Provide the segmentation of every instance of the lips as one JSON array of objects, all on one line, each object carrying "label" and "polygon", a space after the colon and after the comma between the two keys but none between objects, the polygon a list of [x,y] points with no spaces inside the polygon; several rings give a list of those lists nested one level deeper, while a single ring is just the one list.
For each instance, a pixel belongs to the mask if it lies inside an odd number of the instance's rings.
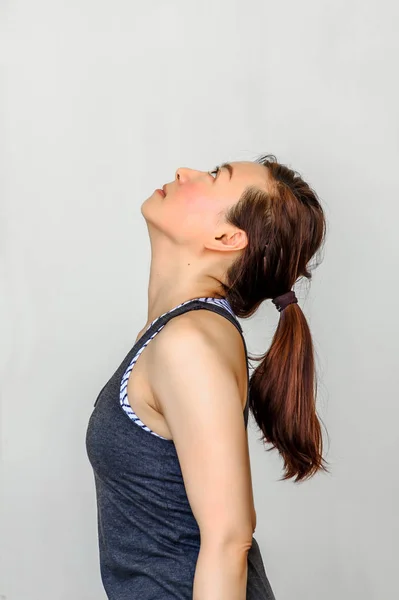
[{"label": "lips", "polygon": [[163,191],[165,195],[167,194],[166,187],[166,183],[162,188]]}]

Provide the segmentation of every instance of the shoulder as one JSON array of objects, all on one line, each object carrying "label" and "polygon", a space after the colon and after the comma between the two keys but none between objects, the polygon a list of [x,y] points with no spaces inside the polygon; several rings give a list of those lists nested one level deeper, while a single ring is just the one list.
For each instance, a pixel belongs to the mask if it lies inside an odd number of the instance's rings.
[{"label": "shoulder", "polygon": [[160,354],[168,353],[172,351],[189,355],[194,351],[209,353],[209,356],[229,366],[235,374],[242,373],[242,366],[245,361],[245,351],[241,334],[233,323],[223,316],[215,312],[205,309],[186,312],[168,321],[159,339],[157,346]]},{"label": "shoulder", "polygon": [[[152,380],[161,398],[170,405],[177,402],[176,398],[182,393],[184,399],[193,394],[195,390],[208,388],[210,397],[217,397],[217,393],[224,389],[236,390],[234,396],[241,396],[239,381],[245,355],[241,335],[233,324],[223,316],[208,310],[197,310],[181,314],[170,320],[154,340],[152,351]],[[179,386],[183,391],[177,390]]]},{"label": "shoulder", "polygon": [[177,392],[172,385],[177,385],[204,389],[205,381],[216,391],[229,389],[231,394],[239,398],[240,411],[244,410],[247,397],[247,364],[244,345],[241,334],[233,324],[223,316],[208,310],[197,310],[184,313],[171,319],[151,343],[151,358],[149,362],[149,372],[155,402],[159,411],[165,415],[165,403],[174,404]]}]

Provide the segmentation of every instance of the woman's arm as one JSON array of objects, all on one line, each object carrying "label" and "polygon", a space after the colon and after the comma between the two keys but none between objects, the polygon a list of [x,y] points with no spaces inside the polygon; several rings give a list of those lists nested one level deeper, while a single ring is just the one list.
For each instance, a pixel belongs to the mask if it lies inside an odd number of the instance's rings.
[{"label": "woman's arm", "polygon": [[225,357],[223,350],[194,320],[179,318],[169,322],[153,349],[156,372],[151,378],[153,392],[170,429],[178,456],[188,498],[200,530],[201,542],[194,580],[193,600],[246,600],[247,555],[252,543],[252,535],[256,525],[253,498],[248,444],[243,415],[243,408],[233,367]]}]

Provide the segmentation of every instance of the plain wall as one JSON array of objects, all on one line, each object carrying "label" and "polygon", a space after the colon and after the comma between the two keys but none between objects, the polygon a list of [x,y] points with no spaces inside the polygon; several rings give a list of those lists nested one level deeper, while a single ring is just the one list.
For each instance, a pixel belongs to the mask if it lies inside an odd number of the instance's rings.
[{"label": "plain wall", "polygon": [[[258,524],[255,532],[277,600],[387,600],[396,594],[399,537],[398,432],[398,182],[399,136],[398,41],[399,3],[384,1],[206,1],[133,2],[126,0],[11,0],[1,3],[1,207],[0,211],[1,355],[1,600],[98,600],[105,597],[99,574],[94,483],[85,448],[86,426],[98,392],[125,355],[145,322],[150,252],[147,229],[139,207],[155,188],[173,180],[176,168],[183,165],[206,170],[225,160],[252,160],[262,153],[274,153],[278,160],[298,170],[319,194],[330,228],[321,266],[315,270],[312,284],[295,288],[314,335],[319,380],[318,411],[328,432],[324,443],[332,474],[321,474],[306,483],[280,482],[282,463],[276,452],[265,452],[251,416],[250,427],[251,460]],[[241,320],[251,353],[266,351],[280,315],[269,301],[250,320]]]}]

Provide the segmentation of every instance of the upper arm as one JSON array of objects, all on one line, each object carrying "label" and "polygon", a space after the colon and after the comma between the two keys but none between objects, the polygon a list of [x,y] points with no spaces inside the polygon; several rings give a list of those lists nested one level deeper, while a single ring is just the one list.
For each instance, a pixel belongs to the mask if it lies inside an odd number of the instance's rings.
[{"label": "upper arm", "polygon": [[211,343],[210,337],[190,320],[176,319],[170,322],[154,347],[156,370],[152,379],[153,391],[169,427],[177,453],[189,502],[201,532],[201,539],[215,539],[250,544],[254,527],[254,509],[248,444],[237,380],[232,367],[224,357],[220,348]]}]

